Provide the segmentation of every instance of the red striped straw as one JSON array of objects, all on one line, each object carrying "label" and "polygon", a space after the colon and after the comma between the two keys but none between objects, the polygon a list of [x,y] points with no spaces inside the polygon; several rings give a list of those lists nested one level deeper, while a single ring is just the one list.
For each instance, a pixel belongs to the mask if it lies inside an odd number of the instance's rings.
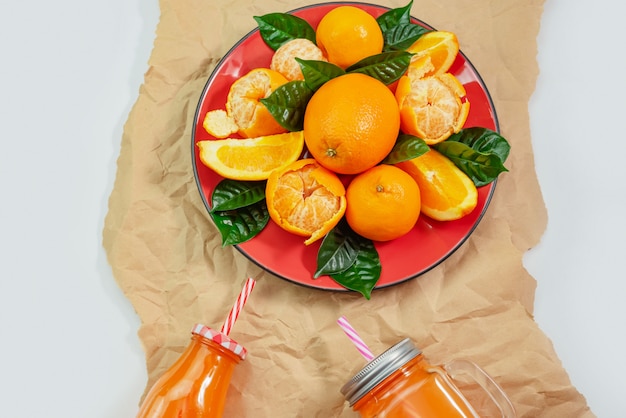
[{"label": "red striped straw", "polygon": [[228,336],[233,326],[245,304],[256,283],[254,279],[248,278],[229,313],[224,323],[221,328],[221,332]]},{"label": "red striped straw", "polygon": [[369,362],[374,358],[374,356],[365,343],[359,336],[352,326],[348,323],[347,319],[342,315],[337,321],[337,322],[362,356]]}]

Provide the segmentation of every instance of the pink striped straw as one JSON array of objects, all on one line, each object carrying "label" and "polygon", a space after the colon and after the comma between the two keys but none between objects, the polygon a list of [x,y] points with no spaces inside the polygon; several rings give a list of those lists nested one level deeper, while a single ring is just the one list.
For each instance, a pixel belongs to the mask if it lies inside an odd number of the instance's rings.
[{"label": "pink striped straw", "polygon": [[221,332],[228,336],[247,300],[256,283],[254,279],[248,278],[229,313],[226,319],[221,328]]},{"label": "pink striped straw", "polygon": [[362,356],[369,362],[374,358],[374,356],[365,343],[359,336],[352,326],[348,323],[347,319],[342,315],[337,321],[337,322]]}]

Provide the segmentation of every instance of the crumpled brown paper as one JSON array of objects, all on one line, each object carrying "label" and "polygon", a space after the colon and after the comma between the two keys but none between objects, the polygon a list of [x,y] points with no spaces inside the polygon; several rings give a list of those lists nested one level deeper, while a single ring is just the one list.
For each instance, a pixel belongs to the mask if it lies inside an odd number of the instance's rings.
[{"label": "crumpled brown paper", "polygon": [[[102,240],[116,279],[143,322],[138,334],[145,348],[150,387],[188,344],[191,326],[197,322],[219,328],[247,277],[257,278],[257,286],[230,335],[249,350],[249,357],[235,369],[224,417],[355,417],[338,390],[364,363],[335,321],[344,314],[376,354],[403,338],[410,337],[434,364],[467,357],[480,365],[503,386],[521,417],[593,417],[582,395],[572,386],[547,336],[539,329],[532,316],[535,281],[522,266],[522,254],[537,243],[545,228],[547,215],[534,171],[527,106],[537,76],[536,39],[544,0],[413,1],[412,15],[438,28],[456,32],[462,50],[480,72],[494,100],[502,133],[513,146],[507,165],[510,171],[501,175],[489,210],[469,240],[445,262],[421,277],[390,288],[375,291],[369,302],[356,293],[327,292],[294,285],[261,270],[232,248],[222,248],[218,234],[203,205],[194,180],[191,159],[192,120],[204,83],[217,62],[237,40],[256,26],[252,16],[286,11],[314,2],[308,1],[253,0],[185,1],[160,0],[161,16],[147,74],[124,130],[115,185],[111,196]],[[391,7],[405,6],[406,0],[380,0],[379,4]]]}]

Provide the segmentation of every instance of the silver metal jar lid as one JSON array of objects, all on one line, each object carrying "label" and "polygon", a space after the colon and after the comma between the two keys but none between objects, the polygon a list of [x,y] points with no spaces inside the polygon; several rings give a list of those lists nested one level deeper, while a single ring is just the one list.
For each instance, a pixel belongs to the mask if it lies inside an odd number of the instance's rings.
[{"label": "silver metal jar lid", "polygon": [[409,361],[417,356],[421,353],[407,337],[388,349],[377,357],[372,360],[339,390],[352,407],[360,399],[385,379]]}]

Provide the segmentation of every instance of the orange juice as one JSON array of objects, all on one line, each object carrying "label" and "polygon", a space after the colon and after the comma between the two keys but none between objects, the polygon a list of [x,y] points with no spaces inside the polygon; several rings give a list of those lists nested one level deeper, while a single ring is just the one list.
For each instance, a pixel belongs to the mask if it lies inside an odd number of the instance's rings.
[{"label": "orange juice", "polygon": [[[345,385],[340,389],[354,410],[364,418],[409,418],[413,417],[428,418],[477,418],[479,415],[452,380],[444,368],[430,365],[425,359],[423,354],[406,338],[371,361]],[[514,417],[512,406],[498,387],[498,393],[492,399],[502,400],[503,406],[498,405],[503,417]]]},{"label": "orange juice", "polygon": [[422,353],[392,374],[387,380],[364,396],[353,406],[354,410],[359,412],[363,417],[377,417],[396,418],[419,417],[424,418],[433,417],[460,418],[479,417],[474,410],[449,380],[443,371],[432,367],[425,362]]},{"label": "orange juice", "polygon": [[190,418],[209,417],[221,417],[227,392],[232,374],[236,365],[245,358],[246,350],[226,335],[197,323],[192,330],[192,336],[189,345],[173,365],[160,377],[147,394],[136,418],[173,418],[186,417]]}]

